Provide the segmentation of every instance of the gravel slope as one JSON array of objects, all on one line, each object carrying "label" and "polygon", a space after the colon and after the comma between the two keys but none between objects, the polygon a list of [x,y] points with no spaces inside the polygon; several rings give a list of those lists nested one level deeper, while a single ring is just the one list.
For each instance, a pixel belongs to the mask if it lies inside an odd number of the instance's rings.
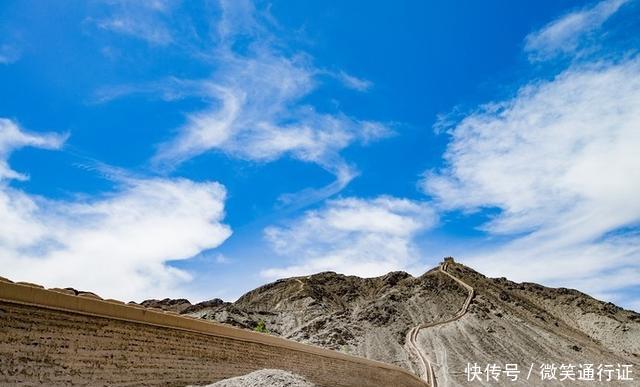
[{"label": "gravel slope", "polygon": [[302,377],[282,370],[266,369],[253,372],[249,374],[216,382],[215,383],[204,387],[312,387],[316,386]]},{"label": "gravel slope", "polygon": [[[475,293],[467,313],[460,320],[420,331],[415,342],[434,363],[434,369],[439,386],[469,385],[464,371],[467,364],[476,362],[484,368],[487,364],[517,363],[524,374],[533,362],[536,368],[530,381],[519,381],[524,385],[538,385],[539,369],[542,363],[569,364],[633,364],[634,377],[640,375],[640,314],[600,301],[575,290],[549,288],[530,283],[515,283],[503,278],[488,278],[459,263],[449,264],[447,271],[475,288]],[[417,278],[403,272],[394,272],[378,278],[361,278],[328,272],[305,277],[283,279],[256,289],[244,295],[234,304],[218,300],[190,306],[184,313],[253,330],[261,319],[272,334],[398,365],[413,372],[419,372],[416,359],[409,355],[405,341],[409,330],[414,326],[452,319],[460,309],[468,293],[462,286],[435,268]],[[543,385],[577,385],[577,383],[555,381]],[[485,385],[513,385],[506,382]]]}]

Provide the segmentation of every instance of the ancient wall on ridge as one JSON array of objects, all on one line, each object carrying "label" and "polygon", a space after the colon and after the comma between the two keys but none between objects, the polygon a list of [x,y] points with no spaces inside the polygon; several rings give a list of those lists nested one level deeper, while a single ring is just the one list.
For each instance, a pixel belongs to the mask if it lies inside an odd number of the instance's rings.
[{"label": "ancient wall on ridge", "polygon": [[204,384],[266,368],[284,369],[301,375],[320,386],[364,387],[369,386],[425,386],[424,382],[401,368],[264,334],[239,329],[215,323],[109,301],[63,293],[24,284],[17,284],[0,280],[0,385],[32,384],[53,385],[83,384],[88,385],[160,385],[183,386],[191,384]]}]

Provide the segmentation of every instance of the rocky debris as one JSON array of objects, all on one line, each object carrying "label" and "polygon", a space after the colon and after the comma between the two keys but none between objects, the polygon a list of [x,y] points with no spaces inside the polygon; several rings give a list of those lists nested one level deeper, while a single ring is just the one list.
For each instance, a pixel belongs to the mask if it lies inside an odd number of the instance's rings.
[{"label": "rocky debris", "polygon": [[268,369],[264,369],[245,375],[233,378],[223,380],[207,386],[205,387],[313,387],[316,386],[300,376],[283,370]]}]

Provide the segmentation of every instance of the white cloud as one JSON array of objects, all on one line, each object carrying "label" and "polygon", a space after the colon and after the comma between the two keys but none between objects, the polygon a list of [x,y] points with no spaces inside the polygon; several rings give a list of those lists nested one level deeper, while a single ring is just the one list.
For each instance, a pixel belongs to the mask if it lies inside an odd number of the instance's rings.
[{"label": "white cloud", "polygon": [[363,92],[369,90],[373,86],[372,82],[367,80],[358,78],[343,71],[341,71],[335,75],[344,85],[351,89]]},{"label": "white cloud", "polygon": [[529,34],[525,40],[525,51],[528,51],[530,60],[544,60],[559,54],[571,53],[578,49],[582,38],[587,34],[596,30],[624,4],[629,0],[604,0],[590,7],[575,11],[567,14],[549,23],[539,30]]},{"label": "white cloud", "polygon": [[338,155],[339,151],[355,141],[364,143],[389,134],[389,130],[384,125],[375,122],[355,120],[343,114],[325,114],[317,112],[312,106],[298,104],[299,100],[310,93],[315,85],[314,70],[304,57],[284,58],[265,50],[255,57],[246,58],[227,53],[215,80],[208,84],[210,95],[218,102],[209,110],[192,114],[176,139],[162,146],[156,161],[179,162],[212,149],[218,149],[238,158],[260,161],[272,161],[287,154],[299,160],[316,163],[336,174],[347,165]]},{"label": "white cloud", "polygon": [[151,44],[162,46],[172,43],[174,39],[170,30],[163,17],[171,12],[171,2],[162,0],[150,1],[125,1],[109,3],[110,16],[94,20],[95,24],[98,28],[141,39]]},{"label": "white cloud", "polygon": [[220,39],[227,42],[238,35],[255,35],[264,31],[260,24],[256,19],[256,10],[251,0],[220,0],[219,3],[221,10],[221,18],[218,22],[217,27],[217,31]]},{"label": "white cloud", "polygon": [[229,258],[223,254],[217,254],[215,257],[215,262],[219,264],[229,264],[233,262],[232,259]]},{"label": "white cloud", "polygon": [[[197,49],[190,40],[180,41],[179,46],[190,49],[190,55],[211,63],[214,67],[213,75],[209,79],[190,80],[168,77],[161,81],[135,85],[128,84],[101,88],[95,94],[96,102],[106,102],[127,95],[140,93],[153,95],[168,101],[196,96],[210,104],[205,109],[187,114],[185,123],[177,129],[174,138],[158,146],[158,150],[152,161],[157,168],[170,169],[185,161],[210,151],[219,151],[235,158],[266,163],[285,157],[318,165],[335,176],[335,181],[325,186],[282,195],[281,202],[290,207],[307,205],[339,192],[358,174],[357,167],[344,160],[340,154],[342,150],[354,144],[365,145],[378,139],[390,136],[394,132],[386,125],[376,121],[354,118],[338,110],[323,111],[307,101],[324,77],[336,77],[347,87],[362,91],[371,87],[372,83],[341,71],[329,72],[315,67],[307,54],[291,52],[275,34],[280,28],[267,10],[257,10],[252,1],[219,1],[220,13],[211,29],[214,34],[209,42],[197,36]],[[149,15],[142,20],[155,20],[167,13],[165,7],[158,11],[142,5],[135,10]],[[167,29],[171,23],[162,23]]]},{"label": "white cloud", "polygon": [[[180,286],[190,279],[190,274],[167,265],[167,261],[189,258],[203,251],[220,245],[231,233],[229,227],[221,223],[224,217],[225,188],[217,183],[198,183],[183,179],[150,179],[124,178],[115,192],[97,198],[69,200],[48,200],[10,187],[7,180],[16,174],[5,174],[0,182],[0,266],[4,275],[14,280],[24,280],[39,283],[46,286],[73,287],[96,292],[102,296],[123,299],[155,297],[180,292]],[[59,137],[54,135],[42,136],[24,133],[13,123],[3,119],[2,126],[11,128],[0,132],[0,159],[6,164],[7,151],[23,146],[52,147],[60,145]]]},{"label": "white cloud", "polygon": [[179,99],[191,94],[214,99],[211,109],[189,115],[187,124],[181,128],[180,134],[176,139],[161,146],[155,160],[159,163],[177,163],[212,149],[218,149],[238,158],[260,161],[271,161],[287,154],[299,160],[317,163],[338,176],[349,168],[339,156],[339,151],[354,142],[367,143],[392,134],[391,130],[381,123],[351,118],[341,113],[331,114],[319,113],[313,106],[298,104],[299,100],[309,94],[315,87],[315,70],[305,57],[284,58],[266,49],[256,57],[242,57],[226,52],[215,79],[207,81],[193,81],[169,78],[164,81],[138,86],[125,85],[100,89],[96,95],[97,101],[106,101],[134,93],[160,93],[165,100]]},{"label": "white cloud", "polygon": [[293,264],[282,268],[270,268],[262,271],[262,275],[269,278],[304,275],[324,271],[335,271],[341,273],[368,277],[382,275],[393,270],[409,269],[416,264],[419,253],[413,242],[417,234],[433,226],[437,220],[435,212],[424,203],[387,196],[382,196],[372,199],[347,198],[329,201],[324,207],[318,210],[308,211],[301,217],[282,227],[270,227],[265,230],[265,235],[275,251]]},{"label": "white cloud", "polygon": [[470,211],[493,207],[501,212],[483,227],[490,233],[516,236],[511,242],[483,251],[469,252],[468,262],[493,275],[507,275],[519,280],[533,280],[557,285],[575,283],[588,291],[603,292],[638,284],[638,279],[624,275],[640,271],[640,241],[633,229],[640,223],[640,157],[640,59],[633,58],[622,62],[586,65],[569,68],[551,81],[533,83],[523,87],[513,99],[484,106],[457,123],[450,132],[452,138],[445,155],[448,167],[441,171],[428,173],[422,183],[425,191],[434,196],[442,208]]},{"label": "white cloud", "polygon": [[[212,102],[208,109],[188,115],[186,123],[179,129],[177,137],[161,146],[154,160],[159,165],[174,165],[211,150],[217,150],[237,158],[261,162],[268,162],[286,156],[306,162],[315,163],[336,176],[336,184],[314,192],[316,197],[324,191],[333,193],[343,188],[357,173],[355,168],[342,159],[339,152],[354,143],[365,143],[391,134],[391,130],[379,122],[357,119],[340,112],[322,112],[314,106],[303,101],[318,87],[318,77],[325,73],[313,66],[309,57],[303,54],[285,54],[274,37],[261,29],[255,17],[256,11],[250,3],[223,2],[223,16],[219,25],[220,46],[216,52],[216,71],[210,80],[201,82]],[[247,46],[241,53],[234,49],[235,38],[243,36],[243,44]],[[352,87],[364,87],[365,81],[350,77]]]},{"label": "white cloud", "polygon": [[115,17],[98,21],[97,23],[98,27],[104,29],[128,35],[135,36],[154,44],[161,45],[165,45],[171,43],[172,37],[168,30],[163,27],[163,26],[148,22],[146,23],[140,23],[138,20],[125,16]]},{"label": "white cloud", "polygon": [[4,179],[11,179],[26,180],[27,176],[19,173],[11,169],[8,164],[8,159],[12,151],[22,147],[29,146],[50,149],[55,149],[60,147],[65,140],[65,136],[54,134],[31,134],[21,130],[15,123],[7,119],[0,118],[0,182]]},{"label": "white cloud", "polygon": [[93,94],[92,102],[99,103],[105,103],[120,98],[133,95],[150,95],[168,102],[179,100],[190,97],[194,97],[207,98],[210,94],[207,84],[202,82],[174,77],[167,77],[162,80],[139,84],[125,84],[104,86],[97,89]]}]

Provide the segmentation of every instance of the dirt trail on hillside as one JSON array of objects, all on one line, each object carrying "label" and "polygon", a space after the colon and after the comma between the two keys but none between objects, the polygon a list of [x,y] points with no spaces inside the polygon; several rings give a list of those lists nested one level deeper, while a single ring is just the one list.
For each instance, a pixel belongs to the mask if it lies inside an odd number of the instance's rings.
[{"label": "dirt trail on hillside", "polygon": [[470,304],[475,293],[474,288],[446,271],[449,263],[445,261],[439,267],[439,271],[452,279],[468,291],[468,295],[463,305],[454,317],[443,321],[436,322],[417,325],[408,332],[406,341],[410,351],[419,359],[419,368],[421,371],[421,376],[431,387],[437,387],[437,382],[433,368],[432,362],[428,355],[421,350],[417,343],[417,337],[421,330],[438,326],[453,322],[458,320],[467,313]]}]

